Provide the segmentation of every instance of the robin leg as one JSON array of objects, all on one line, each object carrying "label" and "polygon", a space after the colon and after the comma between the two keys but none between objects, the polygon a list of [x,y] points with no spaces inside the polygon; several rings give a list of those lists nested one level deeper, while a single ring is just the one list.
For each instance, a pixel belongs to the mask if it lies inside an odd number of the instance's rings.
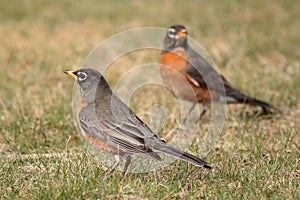
[{"label": "robin leg", "polygon": [[109,171],[105,173],[104,180],[108,178],[111,174],[119,165],[121,161],[121,159],[120,155],[114,155],[114,157],[116,161],[116,162]]},{"label": "robin leg", "polygon": [[192,111],[195,107],[197,103],[194,103],[190,109],[187,114],[184,118],[183,120],[183,124],[185,124],[188,117]]},{"label": "robin leg", "polygon": [[126,174],[128,168],[131,162],[131,156],[126,156],[125,160],[124,171],[123,173]]},{"label": "robin leg", "polygon": [[116,162],[109,171],[108,174],[111,174],[119,165],[121,161],[120,155],[114,155]]},{"label": "robin leg", "polygon": [[199,123],[206,112],[207,112],[208,106],[207,104],[203,104],[203,109],[197,121],[195,122],[198,123]]}]

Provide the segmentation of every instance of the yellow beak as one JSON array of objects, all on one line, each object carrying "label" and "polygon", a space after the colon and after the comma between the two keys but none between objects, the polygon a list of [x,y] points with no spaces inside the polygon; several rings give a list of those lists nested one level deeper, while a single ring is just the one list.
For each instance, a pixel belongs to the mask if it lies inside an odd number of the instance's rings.
[{"label": "yellow beak", "polygon": [[180,37],[186,36],[187,35],[187,31],[185,30],[181,30],[181,31],[177,33],[177,37],[179,38]]},{"label": "yellow beak", "polygon": [[77,80],[77,75],[75,75],[75,73],[76,71],[69,70],[65,70],[64,73],[70,76],[76,80]]}]

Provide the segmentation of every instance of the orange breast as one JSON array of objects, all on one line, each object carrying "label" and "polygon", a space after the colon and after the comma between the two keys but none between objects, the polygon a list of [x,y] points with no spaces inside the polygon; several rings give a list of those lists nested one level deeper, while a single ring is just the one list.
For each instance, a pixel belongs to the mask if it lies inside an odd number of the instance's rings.
[{"label": "orange breast", "polygon": [[196,80],[195,80],[186,73],[186,70],[188,63],[184,49],[178,48],[171,52],[163,53],[161,56],[161,63],[160,70],[162,79],[164,83],[167,87],[173,94],[179,98],[193,102],[206,103],[211,102],[212,97],[214,97],[216,93],[212,91],[208,90],[209,89],[198,84]]}]

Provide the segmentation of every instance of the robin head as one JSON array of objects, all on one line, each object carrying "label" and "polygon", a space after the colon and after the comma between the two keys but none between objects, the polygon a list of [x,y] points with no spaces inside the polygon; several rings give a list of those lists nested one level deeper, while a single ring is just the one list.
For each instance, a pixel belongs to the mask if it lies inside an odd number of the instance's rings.
[{"label": "robin head", "polygon": [[167,31],[167,34],[164,41],[164,50],[169,51],[173,50],[172,49],[180,47],[185,48],[187,47],[187,29],[182,25],[174,25],[170,27],[169,27]]},{"label": "robin head", "polygon": [[111,92],[110,88],[108,84],[104,78],[101,73],[94,69],[88,68],[84,68],[74,71],[70,70],[66,70],[63,72],[74,78],[78,83],[80,87],[80,89],[81,95],[86,103],[93,102],[95,101],[96,94],[100,94],[100,95],[107,92]]}]

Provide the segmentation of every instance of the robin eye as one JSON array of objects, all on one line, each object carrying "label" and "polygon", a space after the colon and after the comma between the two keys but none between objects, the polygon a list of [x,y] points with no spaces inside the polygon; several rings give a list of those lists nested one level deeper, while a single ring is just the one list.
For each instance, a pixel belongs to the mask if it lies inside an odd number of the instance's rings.
[{"label": "robin eye", "polygon": [[87,74],[83,72],[79,72],[78,75],[78,80],[81,81],[85,80],[87,78]]},{"label": "robin eye", "polygon": [[171,28],[172,29],[168,29],[168,37],[170,38],[174,38],[175,36],[176,30]]}]

